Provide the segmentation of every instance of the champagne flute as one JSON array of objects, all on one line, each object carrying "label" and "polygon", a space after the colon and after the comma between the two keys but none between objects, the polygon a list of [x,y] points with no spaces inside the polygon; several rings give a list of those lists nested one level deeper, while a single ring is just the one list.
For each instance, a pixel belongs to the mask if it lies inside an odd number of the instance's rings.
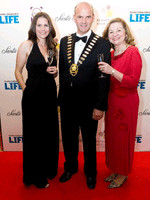
[{"label": "champagne flute", "polygon": [[[54,52],[51,50],[49,50],[48,64],[49,66],[47,67],[51,67],[56,66],[57,69],[57,61],[54,57]],[[56,73],[52,75],[55,77],[57,77],[58,73],[56,69]],[[50,74],[50,71],[49,72]],[[51,70],[51,72],[52,72],[52,71]]]},{"label": "champagne flute", "polygon": [[[104,54],[103,53],[99,53],[97,56],[97,61],[100,62],[104,62]],[[107,76],[105,74],[100,71],[100,68],[99,71],[99,78],[105,78]]]},{"label": "champagne flute", "polygon": [[53,58],[54,54],[52,50],[49,50],[49,53],[48,62],[49,65],[50,67],[53,61]]}]

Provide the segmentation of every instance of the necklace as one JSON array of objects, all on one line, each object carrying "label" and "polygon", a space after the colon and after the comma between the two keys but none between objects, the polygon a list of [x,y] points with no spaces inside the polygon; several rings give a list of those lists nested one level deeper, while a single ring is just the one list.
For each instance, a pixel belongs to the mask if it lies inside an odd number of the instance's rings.
[{"label": "necklace", "polygon": [[116,56],[121,54],[127,49],[129,45],[127,43],[123,48],[116,52],[116,49],[114,52],[115,57]]}]

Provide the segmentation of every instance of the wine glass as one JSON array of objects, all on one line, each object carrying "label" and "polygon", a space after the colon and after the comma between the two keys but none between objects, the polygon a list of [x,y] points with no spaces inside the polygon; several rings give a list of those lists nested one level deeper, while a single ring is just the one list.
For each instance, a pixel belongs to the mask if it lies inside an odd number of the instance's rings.
[{"label": "wine glass", "polygon": [[[103,53],[99,53],[98,55],[97,53],[97,61],[100,62],[104,62],[104,54]],[[106,77],[105,73],[102,73],[99,68],[99,78],[105,78]],[[100,63],[100,65],[101,65],[101,64]]]},{"label": "wine glass", "polygon": [[49,66],[51,66],[51,62],[52,64],[54,54],[52,50],[49,50],[49,54],[48,61]]}]

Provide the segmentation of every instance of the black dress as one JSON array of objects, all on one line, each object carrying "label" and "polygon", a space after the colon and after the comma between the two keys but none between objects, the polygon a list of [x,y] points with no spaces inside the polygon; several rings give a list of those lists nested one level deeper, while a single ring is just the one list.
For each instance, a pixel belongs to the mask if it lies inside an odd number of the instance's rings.
[{"label": "black dress", "polygon": [[[26,67],[28,72],[28,78],[26,82],[26,87],[23,93],[22,103],[23,125],[23,182],[27,185],[34,184],[38,187],[44,187],[48,183],[47,178],[51,179],[55,177],[57,173],[58,164],[59,142],[58,116],[57,109],[57,95],[56,84],[53,76],[46,72],[48,65],[45,60],[39,49],[37,43],[34,43],[32,50],[28,58]],[[56,63],[56,59],[52,62]]]}]

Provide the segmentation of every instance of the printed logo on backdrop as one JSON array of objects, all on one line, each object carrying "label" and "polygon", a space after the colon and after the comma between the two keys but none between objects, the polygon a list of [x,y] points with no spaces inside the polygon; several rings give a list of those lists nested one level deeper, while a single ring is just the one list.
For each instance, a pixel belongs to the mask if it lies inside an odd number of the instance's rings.
[{"label": "printed logo on backdrop", "polygon": [[7,113],[7,116],[11,117],[20,116],[21,115],[21,111],[16,111],[18,110],[14,109],[13,110]]},{"label": "printed logo on backdrop", "polygon": [[139,114],[139,116],[150,116],[150,111],[147,109],[143,110],[145,111],[140,111]]},{"label": "printed logo on backdrop", "polygon": [[12,54],[17,52],[17,49],[10,46],[8,46],[8,48],[7,46],[5,50],[4,48],[1,52],[3,54]]},{"label": "printed logo on backdrop", "polygon": [[73,16],[65,13],[61,13],[59,16],[55,17],[55,21],[73,21]]},{"label": "printed logo on backdrop", "polygon": [[142,135],[137,135],[135,139],[135,142],[138,143],[142,143]]},{"label": "printed logo on backdrop", "polygon": [[143,50],[144,53],[148,53],[149,52],[150,54],[150,45],[149,47],[145,47]]},{"label": "printed logo on backdrop", "polygon": [[140,151],[141,146],[143,142],[142,139],[142,135],[137,135],[135,138],[135,151]]},{"label": "printed logo on backdrop", "polygon": [[4,89],[7,90],[21,90],[21,88],[18,82],[14,80],[9,81],[8,79],[8,81],[4,81]]},{"label": "printed logo on backdrop", "polygon": [[43,8],[44,7],[30,7],[31,15],[31,21],[32,21],[34,17],[38,12],[42,12]]},{"label": "printed logo on backdrop", "polygon": [[0,13],[0,24],[19,24],[19,14],[17,13]]},{"label": "printed logo on backdrop", "polygon": [[145,89],[146,81],[144,80],[140,80],[138,84],[137,88],[143,90]]},{"label": "printed logo on backdrop", "polygon": [[9,143],[13,144],[16,143],[23,143],[23,136],[19,135],[9,135],[8,137]]},{"label": "printed logo on backdrop", "polygon": [[136,12],[138,11],[134,11],[132,12],[131,10],[130,15],[130,22],[150,22],[150,12],[148,11],[142,12],[144,11],[140,11]]},{"label": "printed logo on backdrop", "polygon": [[106,25],[109,21],[111,17],[112,19],[113,13],[113,12],[110,5],[108,5],[105,7],[100,9],[100,14],[102,14],[102,16],[104,15],[106,17],[100,17],[100,18],[95,19],[95,23],[98,25],[102,25],[106,26]]}]

